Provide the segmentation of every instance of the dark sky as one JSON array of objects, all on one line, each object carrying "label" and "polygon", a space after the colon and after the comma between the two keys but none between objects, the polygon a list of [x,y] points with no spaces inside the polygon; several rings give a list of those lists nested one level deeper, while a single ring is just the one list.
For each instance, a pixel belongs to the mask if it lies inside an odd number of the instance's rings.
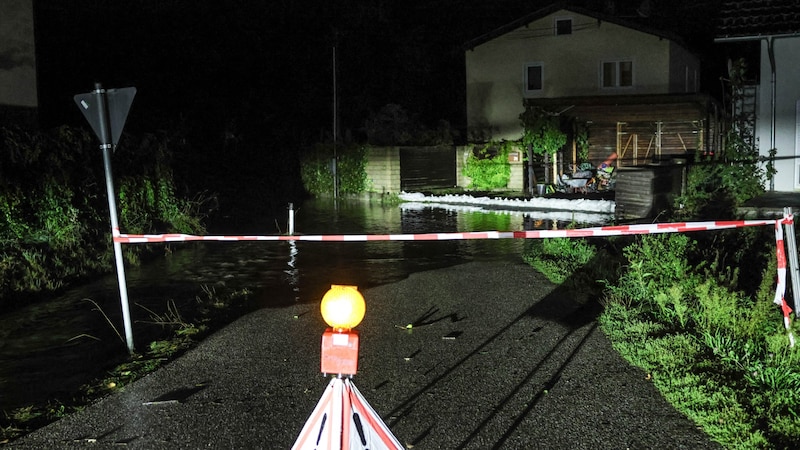
[{"label": "dark sky", "polygon": [[[319,140],[321,133],[331,130],[333,103],[333,48],[336,44],[339,111],[342,129],[358,129],[368,116],[387,103],[398,103],[429,126],[444,118],[459,127],[464,121],[464,57],[460,44],[553,2],[545,0],[334,0],[225,0],[136,0],[114,1],[92,0],[35,0],[40,103],[45,126],[83,121],[72,100],[74,94],[91,91],[96,80],[108,88],[134,86],[138,91],[127,126],[148,130],[174,127],[181,123],[203,124],[202,129],[210,134],[231,126],[262,129],[264,133],[288,139]],[[668,27],[701,45],[710,39],[715,1],[650,0],[651,25]],[[616,1],[616,12],[634,18],[641,1]],[[608,2],[604,0],[573,1],[581,6],[602,9]]]}]

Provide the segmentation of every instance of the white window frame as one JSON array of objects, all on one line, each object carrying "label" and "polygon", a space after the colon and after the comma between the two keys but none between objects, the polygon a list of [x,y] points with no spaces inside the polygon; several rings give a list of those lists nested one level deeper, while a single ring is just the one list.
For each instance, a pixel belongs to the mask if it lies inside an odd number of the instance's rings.
[{"label": "white window frame", "polygon": [[[600,84],[601,89],[630,89],[635,85],[634,66],[634,61],[631,59],[621,59],[617,60],[605,60],[600,63],[600,68],[599,72]],[[630,64],[630,85],[621,85],[620,82],[621,66],[624,64]],[[614,79],[612,85],[606,85],[605,68],[607,64],[614,64]]]},{"label": "white window frame", "polygon": [[[541,94],[544,89],[544,64],[541,62],[532,62],[524,64],[523,77],[523,90],[526,95],[534,95]],[[530,69],[538,66],[540,73],[540,77],[539,81],[540,87],[539,89],[529,89],[530,84],[529,81],[529,77]]]},{"label": "white window frame", "polygon": [[[553,24],[553,32],[555,36],[568,36],[574,34],[574,22],[572,17],[555,17]],[[559,26],[558,26],[560,22],[569,22],[569,33],[559,33]]]}]

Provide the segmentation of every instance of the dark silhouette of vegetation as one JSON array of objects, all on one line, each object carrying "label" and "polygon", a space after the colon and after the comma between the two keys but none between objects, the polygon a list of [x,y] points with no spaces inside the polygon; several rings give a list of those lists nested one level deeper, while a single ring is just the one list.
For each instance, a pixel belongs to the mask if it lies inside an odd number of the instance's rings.
[{"label": "dark silhouette of vegetation", "polygon": [[[110,228],[103,163],[96,139],[85,131],[64,126],[47,132],[30,132],[17,128],[1,128],[0,133],[0,306],[5,309],[20,306],[39,295],[56,291],[80,280],[113,271]],[[166,136],[149,134],[141,136],[126,136],[113,157],[119,196],[118,204],[120,228],[126,232],[137,233],[171,232],[200,233],[204,231],[202,206],[206,202],[199,198],[190,201],[183,198],[174,186],[171,166],[169,142]],[[129,262],[137,263],[141,257],[153,253],[155,246],[136,246],[126,249],[125,255]]]}]

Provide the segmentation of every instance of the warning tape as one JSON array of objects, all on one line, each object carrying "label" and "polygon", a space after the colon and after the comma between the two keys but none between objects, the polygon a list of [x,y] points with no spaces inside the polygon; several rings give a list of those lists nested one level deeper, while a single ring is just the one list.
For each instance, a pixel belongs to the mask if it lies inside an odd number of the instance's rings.
[{"label": "warning tape", "polygon": [[480,239],[530,239],[572,237],[594,237],[704,231],[756,226],[774,225],[782,220],[764,220],[716,221],[625,225],[582,228],[575,229],[509,231],[456,232],[450,233],[399,234],[307,235],[245,235],[241,236],[213,235],[204,236],[187,234],[121,234],[118,229],[113,232],[113,242],[133,244],[142,243],[182,242],[199,241],[295,241],[340,242],[397,241],[475,240]]},{"label": "warning tape", "polygon": [[777,267],[777,283],[774,303],[780,306],[783,316],[785,329],[787,330],[791,347],[795,346],[795,339],[791,327],[791,319],[790,315],[792,311],[785,299],[787,263],[784,240],[782,223],[792,223],[793,219],[792,215],[788,215],[781,221],[775,221],[775,228],[776,247]]},{"label": "warning tape", "polygon": [[793,216],[787,213],[783,218],[766,220],[713,221],[623,225],[570,229],[511,231],[496,231],[412,234],[352,235],[259,235],[229,236],[211,235],[203,236],[187,234],[121,234],[118,228],[112,230],[113,241],[127,244],[203,241],[293,241],[338,242],[403,241],[431,241],[493,239],[531,239],[554,238],[576,238],[690,232],[705,231],[770,225],[775,227],[778,278],[774,302],[781,307],[784,317],[784,324],[789,334],[790,343],[793,347],[795,342],[791,327],[790,308],[785,299],[786,275],[786,261],[782,225],[793,225]]}]

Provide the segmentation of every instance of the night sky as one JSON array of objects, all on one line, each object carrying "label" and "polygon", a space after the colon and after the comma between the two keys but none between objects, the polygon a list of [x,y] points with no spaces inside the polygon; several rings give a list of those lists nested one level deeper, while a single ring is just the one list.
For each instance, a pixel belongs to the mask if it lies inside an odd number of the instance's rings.
[{"label": "night sky", "polygon": [[[464,127],[464,43],[487,32],[553,2],[545,0],[405,0],[345,1],[183,0],[35,0],[40,119],[44,126],[83,123],[71,96],[92,90],[95,81],[108,88],[134,86],[139,90],[125,129],[149,131],[185,126],[197,133],[220,134],[226,130],[258,132],[277,140],[315,142],[332,129],[333,91],[333,48],[335,44],[340,128],[358,136],[365,119],[388,103],[399,104],[425,124],[433,126],[442,118],[456,127]],[[636,1],[617,0],[616,13],[685,35],[698,51],[705,51],[712,38],[714,1],[664,0]],[[572,3],[600,10],[610,2],[602,0],[585,0]],[[643,20],[636,11],[646,5],[651,17]]]}]

